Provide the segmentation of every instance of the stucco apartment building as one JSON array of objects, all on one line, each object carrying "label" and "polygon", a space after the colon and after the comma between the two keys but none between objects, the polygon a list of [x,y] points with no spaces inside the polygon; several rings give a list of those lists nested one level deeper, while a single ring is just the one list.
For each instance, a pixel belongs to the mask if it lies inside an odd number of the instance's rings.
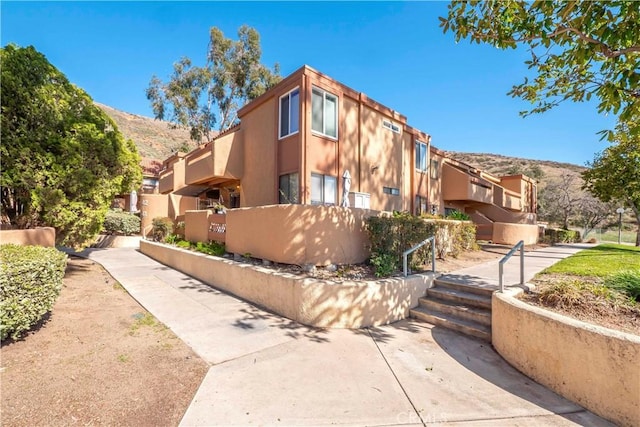
[{"label": "stucco apartment building", "polygon": [[303,66],[264,94],[238,111],[240,123],[190,153],[177,153],[164,161],[159,184],[159,193],[200,198],[200,208],[213,205],[221,200],[227,208],[250,207],[283,203],[318,204],[342,204],[346,172],[350,177],[349,198],[350,206],[383,211],[408,211],[415,214],[426,213],[446,214],[453,208],[468,213],[478,225],[478,237],[492,241],[496,223],[529,225],[527,233],[535,235],[536,182],[523,175],[496,177],[449,158],[441,151],[431,145],[431,136],[409,125],[405,116],[307,66]]}]

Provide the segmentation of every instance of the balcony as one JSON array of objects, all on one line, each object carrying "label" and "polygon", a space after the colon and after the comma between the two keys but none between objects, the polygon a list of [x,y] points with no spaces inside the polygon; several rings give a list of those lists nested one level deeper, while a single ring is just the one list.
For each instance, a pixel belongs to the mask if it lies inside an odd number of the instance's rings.
[{"label": "balcony", "polygon": [[185,185],[195,185],[224,180],[235,179],[240,179],[242,175],[243,165],[243,147],[240,131],[235,131],[224,135],[209,143],[189,153],[185,159]]},{"label": "balcony", "polygon": [[174,190],[174,173],[173,168],[161,172],[159,179],[159,193],[163,194],[167,194]]},{"label": "balcony", "polygon": [[470,201],[488,204],[493,203],[493,184],[489,181],[480,177],[469,174],[449,164],[444,163],[442,173],[442,185],[443,199],[446,201]]},{"label": "balcony", "polygon": [[493,204],[502,208],[510,210],[521,211],[522,209],[522,202],[520,194],[510,190],[497,185],[493,186]]}]

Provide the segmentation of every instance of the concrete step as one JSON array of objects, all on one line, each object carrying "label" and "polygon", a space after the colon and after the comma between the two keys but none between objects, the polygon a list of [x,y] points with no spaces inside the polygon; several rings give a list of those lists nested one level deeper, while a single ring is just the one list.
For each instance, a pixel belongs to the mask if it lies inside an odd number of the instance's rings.
[{"label": "concrete step", "polygon": [[490,297],[494,291],[498,290],[498,282],[474,276],[450,274],[443,274],[436,278],[434,282],[434,287],[441,287],[448,288]]},{"label": "concrete step", "polygon": [[434,325],[457,331],[467,335],[473,336],[489,342],[491,342],[491,328],[488,326],[465,320],[459,319],[451,315],[429,309],[423,306],[418,306],[418,307],[410,311],[412,317],[425,321]]},{"label": "concrete step", "polygon": [[462,291],[455,289],[437,286],[427,290],[427,297],[443,300],[449,302],[460,304],[465,304],[472,307],[480,308],[491,309],[491,297],[484,295]]},{"label": "concrete step", "polygon": [[486,326],[491,326],[491,310],[484,308],[471,307],[465,304],[430,298],[419,298],[419,305],[431,311],[435,311],[450,315],[463,320],[473,321]]}]

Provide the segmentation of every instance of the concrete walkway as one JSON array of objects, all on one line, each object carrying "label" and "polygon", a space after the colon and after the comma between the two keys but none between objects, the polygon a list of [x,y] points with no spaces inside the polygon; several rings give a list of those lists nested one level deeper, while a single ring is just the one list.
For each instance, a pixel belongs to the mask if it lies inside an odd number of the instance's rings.
[{"label": "concrete walkway", "polygon": [[[180,423],[185,426],[222,425],[354,425],[361,426],[420,425],[443,423],[448,425],[529,426],[610,425],[605,421],[529,379],[512,368],[486,343],[422,322],[407,320],[386,326],[361,330],[321,330],[308,327],[257,308],[154,261],[131,248],[88,250],[85,255],[104,266],[138,302],[170,328],[211,366],[209,371]],[[578,250],[577,246],[560,246],[527,254],[527,277],[548,265]],[[497,262],[462,270],[456,273],[489,278],[497,277]],[[519,263],[510,261],[505,272],[510,276]]]}]

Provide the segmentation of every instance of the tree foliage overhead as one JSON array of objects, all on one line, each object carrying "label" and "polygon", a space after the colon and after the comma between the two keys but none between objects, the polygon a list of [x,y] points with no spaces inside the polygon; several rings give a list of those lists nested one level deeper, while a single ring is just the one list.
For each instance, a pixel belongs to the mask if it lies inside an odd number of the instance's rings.
[{"label": "tree foliage overhead", "polygon": [[153,75],[145,94],[151,103],[155,118],[172,122],[176,126],[189,128],[193,141],[212,140],[212,130],[216,127],[222,132],[237,123],[237,110],[249,101],[255,99],[280,80],[278,63],[272,70],[260,62],[261,56],[260,38],[258,32],[249,26],[243,25],[238,29],[238,40],[234,41],[225,37],[221,30],[215,27],[210,28],[209,42],[205,66],[201,67],[193,65],[191,59],[184,57],[173,65],[173,73],[166,82]]},{"label": "tree foliage overhead", "polygon": [[638,224],[638,231],[636,239],[636,246],[640,246],[640,136],[631,134],[627,124],[618,124],[614,136],[615,142],[602,152],[596,155],[593,162],[588,165],[592,168],[583,173],[586,188],[599,198],[606,202],[618,200],[622,201],[633,210]]},{"label": "tree foliage overhead", "polygon": [[[448,17],[440,18],[442,30],[454,32],[456,41],[467,38],[476,43],[487,43],[498,48],[516,48],[519,44],[529,47],[531,60],[525,62],[537,75],[532,79],[525,78],[523,83],[514,86],[508,94],[531,102],[535,107],[520,114],[525,115],[547,111],[564,101],[587,101],[594,97],[598,99],[598,112],[618,114],[621,122],[630,122],[638,118],[640,109],[640,2],[622,0],[602,2],[582,1],[539,1],[529,2],[510,0],[453,2],[448,6]],[[610,140],[614,135],[609,131]],[[637,132],[637,127],[629,130]]]},{"label": "tree foliage overhead", "polygon": [[74,85],[41,54],[31,46],[24,48],[8,45],[0,50],[2,67],[2,87],[1,108],[2,142],[0,149],[3,167],[0,175],[2,220],[18,228],[31,228],[37,226],[55,227],[57,243],[73,246],[81,246],[99,232],[106,213],[115,195],[127,192],[139,185],[141,176],[137,152],[132,140],[125,141],[112,120],[94,104],[89,95]]}]

